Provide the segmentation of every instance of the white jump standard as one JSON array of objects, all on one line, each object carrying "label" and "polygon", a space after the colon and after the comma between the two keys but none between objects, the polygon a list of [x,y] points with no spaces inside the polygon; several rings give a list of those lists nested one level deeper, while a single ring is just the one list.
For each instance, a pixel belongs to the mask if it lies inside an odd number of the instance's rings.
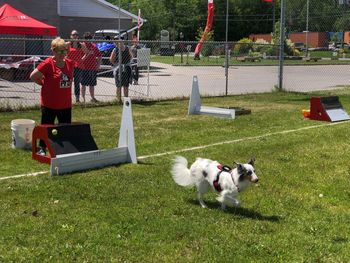
[{"label": "white jump standard", "polygon": [[217,117],[234,119],[235,117],[235,110],[233,109],[227,109],[215,107],[203,106],[201,104],[201,100],[199,90],[198,78],[197,76],[193,76],[192,89],[190,97],[188,112],[189,115],[211,115]]}]

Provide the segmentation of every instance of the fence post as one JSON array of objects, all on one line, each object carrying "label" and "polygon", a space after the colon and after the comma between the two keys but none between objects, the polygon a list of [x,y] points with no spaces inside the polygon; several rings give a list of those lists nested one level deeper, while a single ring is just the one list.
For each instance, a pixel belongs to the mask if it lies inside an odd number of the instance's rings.
[{"label": "fence post", "polygon": [[229,1],[227,0],[226,3],[226,17],[225,40],[226,44],[225,42],[225,79],[226,81],[225,86],[225,94],[227,97],[228,93],[228,69],[229,65],[228,50],[228,17]]},{"label": "fence post", "polygon": [[280,91],[282,91],[283,87],[283,77],[284,57],[284,51],[285,31],[285,0],[281,0],[281,13],[280,30],[280,34],[279,53],[279,64],[278,89]]}]

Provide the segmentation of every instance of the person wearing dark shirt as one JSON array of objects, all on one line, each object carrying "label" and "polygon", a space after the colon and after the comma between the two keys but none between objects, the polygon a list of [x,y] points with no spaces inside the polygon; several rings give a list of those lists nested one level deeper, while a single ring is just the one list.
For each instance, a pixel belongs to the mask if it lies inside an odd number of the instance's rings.
[{"label": "person wearing dark shirt", "polygon": [[[110,56],[110,62],[114,65],[114,69],[113,71],[115,79],[115,84],[117,88],[117,99],[119,103],[122,103],[121,96],[121,90],[123,86],[123,89],[124,97],[128,97],[129,95],[129,87],[131,75],[131,68],[130,64],[132,56],[129,49],[124,43],[122,39],[116,41],[116,48],[114,48]],[[119,63],[119,49],[121,52],[121,63]]]}]

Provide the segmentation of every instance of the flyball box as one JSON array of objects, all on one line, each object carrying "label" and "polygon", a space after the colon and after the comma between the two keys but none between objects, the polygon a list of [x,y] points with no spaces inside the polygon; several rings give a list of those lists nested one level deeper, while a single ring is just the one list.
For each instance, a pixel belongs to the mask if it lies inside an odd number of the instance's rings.
[{"label": "flyball box", "polygon": [[[46,163],[50,164],[50,175],[60,175],[73,172],[101,168],[107,166],[115,165],[123,163],[137,163],[131,103],[130,98],[124,98],[124,102],[117,146],[110,149],[105,149],[99,150],[91,134],[90,124],[84,123],[76,123],[53,125],[39,125],[34,128],[32,138],[32,158],[40,162]],[[48,155],[42,155],[38,154],[38,140],[44,141],[47,147]]]},{"label": "flyball box", "polygon": [[[97,150],[98,148],[94,139],[91,134],[90,124],[85,123],[78,123],[51,125],[39,125],[34,128],[33,137],[32,158],[45,163],[50,163],[50,159],[57,156],[57,155]],[[45,143],[50,154],[50,156],[42,156],[37,153],[37,140],[43,140]]]},{"label": "flyball box", "polygon": [[329,96],[325,97],[311,97],[310,102],[310,119],[324,121],[333,122],[349,120],[350,118],[340,102],[338,96]]}]

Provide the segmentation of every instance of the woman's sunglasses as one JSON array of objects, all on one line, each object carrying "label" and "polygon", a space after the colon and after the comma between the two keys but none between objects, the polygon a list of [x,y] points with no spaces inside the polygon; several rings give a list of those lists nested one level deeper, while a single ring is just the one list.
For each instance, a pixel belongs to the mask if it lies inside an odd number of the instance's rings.
[{"label": "woman's sunglasses", "polygon": [[67,54],[68,52],[68,50],[66,49],[54,49],[55,52],[59,54]]}]

